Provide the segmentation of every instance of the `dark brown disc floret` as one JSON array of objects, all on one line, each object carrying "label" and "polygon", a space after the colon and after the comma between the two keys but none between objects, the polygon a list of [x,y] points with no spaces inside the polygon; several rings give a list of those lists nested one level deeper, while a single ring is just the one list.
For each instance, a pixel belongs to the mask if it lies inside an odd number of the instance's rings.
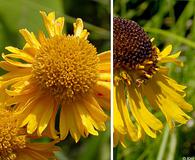
[{"label": "dark brown disc floret", "polygon": [[119,17],[115,17],[113,23],[114,21],[114,30],[113,28],[114,34],[114,61],[114,67],[116,68],[125,67],[136,68],[134,67],[138,64],[142,64],[146,59],[149,59],[152,55],[152,44],[149,37],[148,36],[140,26],[135,22],[131,20],[127,20]]}]

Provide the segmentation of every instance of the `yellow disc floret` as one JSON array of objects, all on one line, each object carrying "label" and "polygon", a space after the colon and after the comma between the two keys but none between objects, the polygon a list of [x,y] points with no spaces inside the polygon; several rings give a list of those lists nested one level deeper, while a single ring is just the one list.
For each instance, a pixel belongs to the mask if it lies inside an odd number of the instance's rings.
[{"label": "yellow disc floret", "polygon": [[18,128],[18,123],[16,119],[7,111],[8,112],[4,111],[3,114],[1,110],[0,117],[0,155],[0,160],[13,160],[17,158],[17,152],[21,149],[25,148],[26,142],[26,136],[21,132],[23,132],[21,128]]},{"label": "yellow disc floret", "polygon": [[35,62],[33,65],[33,74],[35,79],[39,84],[43,88],[47,90],[59,100],[73,100],[78,97],[80,97],[84,94],[90,91],[90,88],[94,85],[96,81],[97,71],[97,64],[99,60],[97,54],[96,48],[86,40],[78,37],[69,35],[68,36],[63,35],[59,36],[56,36],[49,39],[45,39],[42,43],[40,48],[35,58]]}]

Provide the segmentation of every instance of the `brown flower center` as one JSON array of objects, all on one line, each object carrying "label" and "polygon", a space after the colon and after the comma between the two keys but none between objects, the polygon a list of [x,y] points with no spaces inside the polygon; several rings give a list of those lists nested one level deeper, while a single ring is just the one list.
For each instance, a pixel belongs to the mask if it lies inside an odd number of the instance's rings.
[{"label": "brown flower center", "polygon": [[124,66],[126,67],[135,68],[136,65],[142,63],[152,55],[152,44],[148,36],[144,31],[136,22],[129,20],[123,19],[119,17],[115,17],[117,18],[114,18],[114,67],[116,68]]},{"label": "brown flower center", "polygon": [[115,18],[114,19],[114,63],[115,83],[116,85],[118,80],[122,79],[128,83],[129,84],[133,82],[134,82],[139,86],[148,79],[152,77],[154,73],[158,70],[157,63],[157,54],[156,47],[152,45],[152,42],[151,42],[149,37],[148,36],[144,31],[137,23],[133,21],[120,18],[121,17],[117,17]]}]

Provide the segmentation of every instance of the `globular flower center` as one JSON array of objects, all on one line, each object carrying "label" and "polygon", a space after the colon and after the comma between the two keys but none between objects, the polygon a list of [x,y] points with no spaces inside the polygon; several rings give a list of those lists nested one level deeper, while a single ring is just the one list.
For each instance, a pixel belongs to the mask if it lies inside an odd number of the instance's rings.
[{"label": "globular flower center", "polygon": [[39,85],[43,88],[47,90],[58,99],[63,100],[73,100],[77,98],[90,91],[90,89],[96,81],[97,71],[97,65],[99,61],[97,54],[96,48],[86,40],[80,38],[75,36],[68,35],[68,36],[63,35],[61,36],[56,36],[46,40],[42,43],[40,48],[35,58],[35,62],[33,65],[33,74]]},{"label": "globular flower center", "polygon": [[15,160],[17,157],[17,152],[24,148],[25,148],[26,144],[26,136],[21,133],[22,131],[22,129],[19,129],[17,126],[17,120],[9,115],[8,116],[6,111],[6,114],[1,114],[0,121],[1,121],[0,126],[0,160]]},{"label": "globular flower center", "polygon": [[123,19],[119,17],[115,17],[117,18],[114,18],[114,67],[117,67],[122,65],[127,66],[134,68],[137,64],[141,64],[144,60],[152,56],[152,44],[148,36],[144,31],[136,22],[129,20]]},{"label": "globular flower center", "polygon": [[149,37],[148,36],[144,31],[136,22],[118,17],[115,17],[113,23],[114,21],[114,47],[113,51],[114,53],[113,58],[114,56],[114,61],[115,75],[117,75],[121,78],[129,81],[128,83],[132,82],[133,81],[137,83],[139,85],[145,81],[149,78],[151,78],[158,68],[156,64],[157,64],[157,54],[156,49],[152,44]]}]

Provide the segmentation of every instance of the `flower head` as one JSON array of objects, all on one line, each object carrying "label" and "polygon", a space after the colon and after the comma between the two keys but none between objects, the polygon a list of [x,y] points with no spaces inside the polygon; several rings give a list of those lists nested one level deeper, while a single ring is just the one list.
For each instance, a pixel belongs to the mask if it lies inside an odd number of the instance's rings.
[{"label": "flower head", "polygon": [[65,139],[69,132],[77,143],[81,136],[86,137],[90,134],[98,135],[98,130],[103,131],[106,129],[105,123],[108,117],[103,111],[103,107],[109,108],[110,94],[110,51],[99,54],[97,54],[97,49],[87,39],[89,32],[85,29],[83,29],[83,22],[79,17],[73,25],[74,29],[74,34],[67,35],[63,33],[64,19],[63,17],[55,19],[55,13],[51,11],[48,15],[44,12],[40,12],[43,18],[44,23],[50,37],[48,37],[42,32],[39,33],[38,38],[31,32],[26,29],[19,30],[26,41],[26,43],[23,49],[14,48],[10,46],[5,48],[12,53],[10,54],[2,54],[4,61],[0,62],[0,67],[9,72],[0,77],[0,89],[2,93],[0,98],[1,102],[1,106],[7,107],[12,106],[18,114],[21,114],[22,120],[21,126],[27,126],[27,131],[30,135],[36,131],[39,136],[43,133],[53,138],[57,138],[57,133],[55,129],[56,112],[60,111],[59,129],[60,137],[61,139]]},{"label": "flower head", "polygon": [[38,160],[42,159],[46,159],[50,158],[54,159],[54,155],[53,151],[58,150],[54,145],[55,141],[46,144],[42,143],[33,142],[31,141],[36,139],[33,137],[27,134],[25,128],[20,128],[19,125],[19,118],[18,118],[11,112],[3,110],[0,110],[0,122],[1,120],[0,127],[0,159],[5,160],[15,160],[34,159]]},{"label": "flower head", "polygon": [[151,41],[148,36],[140,26],[136,22],[116,17],[118,18],[114,18],[114,142],[116,146],[119,142],[125,147],[125,137],[128,137],[134,141],[137,141],[142,138],[145,133],[155,139],[158,131],[159,133],[163,127],[162,123],[153,113],[159,110],[163,113],[171,129],[175,126],[175,121],[181,124],[185,124],[190,118],[184,111],[191,111],[193,107],[184,100],[185,94],[184,90],[186,87],[178,84],[177,82],[167,76],[168,68],[161,65],[162,63],[171,62],[181,65],[183,63],[176,59],[180,54],[180,52],[170,55],[172,48],[171,44],[162,51],[160,51]]}]

